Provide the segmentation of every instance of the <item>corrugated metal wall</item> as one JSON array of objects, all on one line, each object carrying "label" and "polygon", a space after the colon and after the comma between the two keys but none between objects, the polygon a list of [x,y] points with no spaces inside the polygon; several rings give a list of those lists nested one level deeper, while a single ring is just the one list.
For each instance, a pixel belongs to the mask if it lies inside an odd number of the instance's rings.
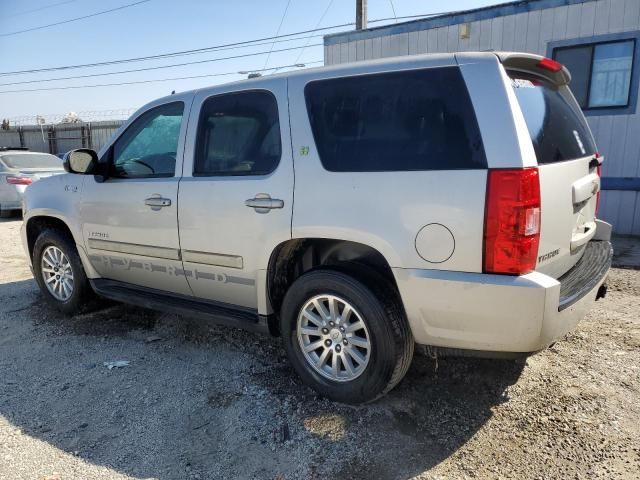
[{"label": "corrugated metal wall", "polygon": [[14,147],[19,146],[26,147],[33,151],[43,152],[55,154],[65,152],[77,148],[91,148],[97,151],[107,143],[124,121],[115,121],[111,120],[87,123],[49,125],[43,126],[26,126],[4,130],[0,130],[0,146]]},{"label": "corrugated metal wall", "polygon": [[[374,36],[369,32],[352,32],[347,37],[338,35],[325,42],[325,63],[329,65],[360,60],[413,54],[481,50],[524,51],[546,55],[548,42],[597,35],[640,30],[640,0],[584,0],[580,3],[530,11],[474,21],[465,20],[470,24],[470,35],[468,39],[460,39],[459,23],[440,27],[385,35],[385,28],[375,29],[379,36]],[[640,114],[636,113],[632,115],[603,115],[587,117],[599,147],[606,159],[603,169],[603,177],[640,177]],[[600,216],[613,224],[617,233],[640,235],[640,192],[607,190],[603,192]],[[399,30],[396,24],[387,30]]]},{"label": "corrugated metal wall", "polygon": [[107,143],[124,122],[125,121],[103,121],[101,122],[94,122],[90,124],[91,143],[94,150],[98,151]]},{"label": "corrugated metal wall", "polygon": [[13,147],[20,146],[20,136],[17,130],[13,129],[8,131],[0,130],[0,147]]}]

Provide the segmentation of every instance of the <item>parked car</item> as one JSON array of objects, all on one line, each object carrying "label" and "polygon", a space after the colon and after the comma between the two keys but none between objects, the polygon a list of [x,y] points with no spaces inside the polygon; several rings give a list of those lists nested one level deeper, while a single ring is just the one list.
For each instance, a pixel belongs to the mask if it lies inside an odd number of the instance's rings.
[{"label": "parked car", "polygon": [[611,260],[610,225],[596,219],[602,162],[585,119],[569,88],[570,72],[556,61],[529,54],[488,52],[414,56],[275,75],[168,96],[142,107],[98,154],[85,148],[68,153],[65,165],[70,174],[47,179],[28,189],[22,238],[44,297],[68,314],[77,311],[92,291],[111,299],[201,317],[281,336],[291,362],[305,383],[331,399],[353,403],[372,401],[392,389],[405,376],[417,344],[436,354],[513,356],[540,351],[572,329],[604,291]]},{"label": "parked car", "polygon": [[63,163],[57,157],[44,153],[31,152],[23,148],[0,147],[0,217],[6,218],[21,210],[22,206],[22,198],[27,187],[37,180],[58,174],[64,173]]}]

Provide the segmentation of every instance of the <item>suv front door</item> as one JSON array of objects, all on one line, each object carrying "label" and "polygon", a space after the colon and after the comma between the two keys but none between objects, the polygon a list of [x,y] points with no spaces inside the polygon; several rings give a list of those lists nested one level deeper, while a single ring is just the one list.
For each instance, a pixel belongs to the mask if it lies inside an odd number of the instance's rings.
[{"label": "suv front door", "polygon": [[99,182],[92,177],[86,179],[80,211],[84,241],[91,263],[102,277],[127,283],[182,294],[190,294],[180,259],[177,218],[178,183],[181,170],[188,113],[189,99],[183,98],[172,102],[156,105],[140,114],[121,134],[100,158],[110,166],[107,181]]},{"label": "suv front door", "polygon": [[185,154],[185,165],[179,191],[179,224],[183,263],[189,284],[197,297],[269,313],[267,305],[258,305],[257,288],[263,289],[270,254],[278,244],[290,238],[293,194],[293,170],[285,78],[261,80],[259,89],[238,91],[225,87],[199,92],[194,99],[190,123],[198,125],[197,129],[190,129]]}]

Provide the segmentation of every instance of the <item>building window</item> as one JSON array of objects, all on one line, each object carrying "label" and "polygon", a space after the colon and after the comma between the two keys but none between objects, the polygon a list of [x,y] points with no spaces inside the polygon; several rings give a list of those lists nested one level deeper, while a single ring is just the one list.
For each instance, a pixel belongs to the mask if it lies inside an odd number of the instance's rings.
[{"label": "building window", "polygon": [[567,66],[572,75],[571,88],[578,102],[583,109],[613,108],[629,106],[634,55],[636,43],[634,39],[615,41],[556,48],[553,51],[553,58]]}]

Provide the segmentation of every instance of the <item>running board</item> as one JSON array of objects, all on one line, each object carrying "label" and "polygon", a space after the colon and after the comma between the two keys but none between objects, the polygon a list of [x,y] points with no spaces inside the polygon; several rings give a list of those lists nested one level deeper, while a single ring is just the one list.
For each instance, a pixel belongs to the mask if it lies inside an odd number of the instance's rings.
[{"label": "running board", "polygon": [[269,333],[267,317],[258,314],[257,310],[230,305],[225,303],[199,299],[179,294],[171,294],[163,291],[112,280],[100,279],[90,279],[91,286],[98,295],[120,302],[148,308],[211,321],[217,324],[263,333]]}]

